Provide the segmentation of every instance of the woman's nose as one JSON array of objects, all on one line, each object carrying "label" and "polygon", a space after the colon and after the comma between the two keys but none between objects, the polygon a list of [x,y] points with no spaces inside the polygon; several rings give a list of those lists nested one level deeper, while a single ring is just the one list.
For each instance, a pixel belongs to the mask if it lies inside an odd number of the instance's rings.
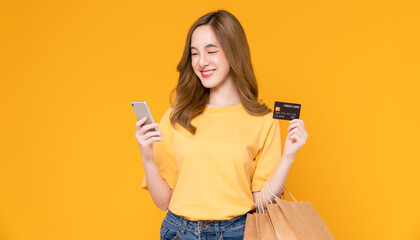
[{"label": "woman's nose", "polygon": [[200,68],[203,68],[209,64],[208,58],[206,54],[202,54],[201,56],[200,54],[199,64]]}]

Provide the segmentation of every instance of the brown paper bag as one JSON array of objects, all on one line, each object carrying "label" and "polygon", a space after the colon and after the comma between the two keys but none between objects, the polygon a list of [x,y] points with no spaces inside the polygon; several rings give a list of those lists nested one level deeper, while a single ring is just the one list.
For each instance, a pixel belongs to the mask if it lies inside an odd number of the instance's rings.
[{"label": "brown paper bag", "polygon": [[[269,179],[261,190],[260,199],[264,200],[267,211],[267,215],[269,218],[276,237],[276,239],[287,240],[297,240],[293,230],[289,225],[279,205],[271,201],[270,192],[275,198],[279,198],[272,193],[268,186]],[[267,202],[267,198],[268,200],[270,202]]]},{"label": "brown paper bag", "polygon": [[255,215],[251,213],[248,213],[247,215],[245,228],[244,235],[244,240],[258,240],[257,230],[256,223]]},{"label": "brown paper bag", "polygon": [[270,219],[267,213],[265,211],[262,213],[255,213],[256,223],[257,232],[258,236],[258,239],[263,240],[277,240],[277,237],[274,229]]},{"label": "brown paper bag", "polygon": [[276,226],[278,222],[273,219],[277,218],[282,220],[284,219],[288,226],[287,229],[286,224],[282,224],[284,231],[278,231],[281,233],[285,233],[294,232],[287,237],[291,238],[283,237],[278,239],[317,240],[330,240],[334,238],[312,205],[309,201],[298,202],[290,193],[286,187],[284,187],[287,192],[295,202],[289,202],[284,200],[284,192],[282,193],[283,199],[281,199],[274,195],[267,186],[268,191],[272,194],[280,210],[273,205],[268,204],[267,208],[271,209],[269,212],[271,213],[273,225]]},{"label": "brown paper bag", "polygon": [[287,221],[283,212],[277,203],[273,203],[275,204],[267,204],[267,210],[275,231],[276,233],[277,239],[286,240],[297,240],[296,236],[293,229],[290,227],[288,222]]},{"label": "brown paper bag", "polygon": [[244,235],[244,240],[262,240],[260,239],[269,240],[277,240],[276,234],[274,230],[270,219],[267,213],[266,212],[262,213],[258,213],[256,212],[255,214],[251,213],[248,213],[247,216]]},{"label": "brown paper bag", "polygon": [[334,239],[334,238],[318,214],[315,209],[309,201],[297,202],[290,202],[277,198],[276,197],[276,201],[280,207],[283,212],[286,219],[298,239],[309,240],[325,240]]},{"label": "brown paper bag", "polygon": [[[267,186],[268,180],[260,192],[260,196],[257,200],[257,211],[254,215],[249,213],[247,216],[244,239],[249,240],[253,239],[258,240],[266,239],[297,240],[317,240],[324,239],[328,240],[334,238],[310,202],[297,202],[286,188],[285,189],[295,202],[289,202],[284,200],[284,193],[282,194],[283,199],[279,198],[271,192],[271,191]],[[273,203],[270,199],[270,203],[267,202],[267,191],[273,195],[276,203]],[[262,201],[265,201],[266,205],[267,211],[263,208]]]},{"label": "brown paper bag", "polygon": [[[278,239],[272,223],[268,214],[264,209],[262,204],[263,198],[257,198],[257,211],[253,214],[248,213],[247,216],[246,223],[245,227],[244,240],[276,240]],[[261,193],[264,191],[262,188]]]}]

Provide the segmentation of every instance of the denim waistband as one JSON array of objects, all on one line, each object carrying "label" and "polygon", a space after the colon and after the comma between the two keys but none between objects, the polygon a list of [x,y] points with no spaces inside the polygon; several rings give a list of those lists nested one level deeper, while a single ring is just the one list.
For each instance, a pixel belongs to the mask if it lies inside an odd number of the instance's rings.
[{"label": "denim waistband", "polygon": [[236,217],[229,220],[204,220],[194,221],[175,214],[168,209],[167,215],[165,216],[165,220],[171,224],[175,225],[177,227],[181,228],[181,227],[189,229],[195,229],[198,227],[202,227],[203,231],[206,227],[207,228],[219,230],[227,230],[232,228],[239,227],[245,223],[246,219],[248,213],[252,213],[252,210],[251,210],[244,214]]}]

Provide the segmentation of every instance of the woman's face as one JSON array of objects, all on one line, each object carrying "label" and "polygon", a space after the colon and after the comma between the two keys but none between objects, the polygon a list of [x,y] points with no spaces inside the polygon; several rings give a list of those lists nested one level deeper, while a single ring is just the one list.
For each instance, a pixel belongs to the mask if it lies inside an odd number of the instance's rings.
[{"label": "woman's face", "polygon": [[195,73],[199,78],[203,86],[207,88],[213,88],[221,85],[230,79],[230,66],[218,40],[212,29],[209,25],[203,25],[196,28],[192,34],[191,43],[191,52],[192,66]]}]

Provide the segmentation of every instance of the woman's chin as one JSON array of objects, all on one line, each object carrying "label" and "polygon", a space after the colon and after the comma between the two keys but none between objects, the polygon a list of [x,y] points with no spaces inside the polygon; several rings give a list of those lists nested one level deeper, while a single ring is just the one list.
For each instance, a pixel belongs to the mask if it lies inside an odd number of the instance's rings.
[{"label": "woman's chin", "polygon": [[219,79],[200,79],[202,84],[205,88],[213,88],[217,86],[222,84],[223,83],[217,80]]},{"label": "woman's chin", "polygon": [[213,84],[209,84],[209,82],[205,80],[203,81],[202,79],[201,82],[203,86],[203,87],[208,88],[210,88],[214,87]]}]

